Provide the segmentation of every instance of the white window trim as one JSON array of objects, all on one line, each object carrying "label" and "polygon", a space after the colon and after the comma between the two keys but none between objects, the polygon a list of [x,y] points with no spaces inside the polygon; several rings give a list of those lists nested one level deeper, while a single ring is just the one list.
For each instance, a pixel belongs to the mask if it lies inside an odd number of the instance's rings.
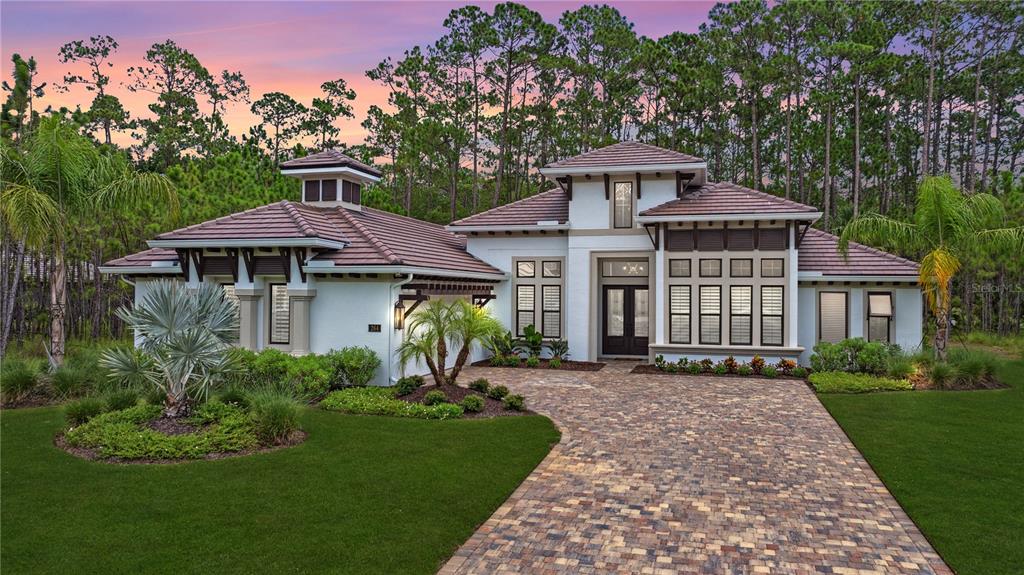
[{"label": "white window trim", "polygon": [[[512,315],[510,327],[516,337],[523,336],[522,328],[527,326],[519,326],[519,286],[529,285],[534,287],[533,325],[540,333],[544,333],[544,315],[543,286],[559,286],[559,327],[557,336],[544,336],[549,340],[565,339],[565,283],[566,267],[565,258],[560,256],[537,256],[535,257],[514,257],[512,263],[512,278],[511,307]],[[527,261],[534,262],[534,277],[518,278],[518,263]],[[544,262],[555,262],[559,262],[560,270],[559,277],[544,277],[543,268]]]}]

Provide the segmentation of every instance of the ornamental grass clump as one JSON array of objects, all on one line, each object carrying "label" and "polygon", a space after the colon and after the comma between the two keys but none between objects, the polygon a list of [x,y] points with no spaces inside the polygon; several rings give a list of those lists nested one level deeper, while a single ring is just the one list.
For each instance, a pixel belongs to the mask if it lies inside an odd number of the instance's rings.
[{"label": "ornamental grass clump", "polygon": [[256,434],[262,442],[269,444],[279,444],[285,442],[293,432],[299,429],[299,424],[298,420],[301,407],[299,403],[289,395],[269,390],[250,393],[248,398],[250,406],[249,410],[255,429]]}]

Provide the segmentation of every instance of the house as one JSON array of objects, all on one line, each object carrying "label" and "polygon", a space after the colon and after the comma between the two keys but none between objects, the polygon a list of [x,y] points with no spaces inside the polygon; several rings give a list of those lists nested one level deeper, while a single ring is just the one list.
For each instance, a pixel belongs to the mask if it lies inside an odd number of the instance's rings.
[{"label": "house", "polygon": [[349,345],[368,345],[385,359],[376,383],[393,382],[403,371],[394,354],[404,334],[405,318],[428,299],[462,297],[489,308],[513,333],[533,324],[547,339],[567,339],[573,359],[680,357],[794,359],[806,364],[815,343],[859,336],[915,349],[922,341],[922,299],[916,262],[854,243],[845,259],[837,251],[837,237],[810,227],[822,214],[812,207],[730,183],[707,181],[707,165],[701,158],[636,142],[622,142],[550,164],[540,171],[553,185],[551,190],[441,226],[361,206],[361,189],[381,178],[379,171],[332,149],[281,164],[282,173],[303,180],[300,201],[283,201],[162,234],[149,242],[151,249],[109,262],[101,270],[131,278],[139,301],[156,278],[176,278],[192,286],[201,281],[219,283],[240,304],[241,346],[252,349],[274,347],[294,354],[319,353]]}]

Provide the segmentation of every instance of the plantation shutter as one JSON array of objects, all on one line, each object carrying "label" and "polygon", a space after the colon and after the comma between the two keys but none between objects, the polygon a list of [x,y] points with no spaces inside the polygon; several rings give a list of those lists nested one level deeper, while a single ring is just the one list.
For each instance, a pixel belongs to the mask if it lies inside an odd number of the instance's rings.
[{"label": "plantation shutter", "polygon": [[690,286],[672,285],[669,289],[670,336],[669,343],[686,344],[690,343],[691,318]]},{"label": "plantation shutter", "polygon": [[780,286],[766,286],[761,288],[761,312],[762,316],[761,327],[761,341],[763,345],[783,345],[783,311],[784,307],[783,298],[784,289]]},{"label": "plantation shutter", "polygon": [[700,344],[721,344],[721,286],[700,286]]},{"label": "plantation shutter", "polygon": [[752,324],[751,320],[752,302],[752,286],[731,286],[730,291],[730,344],[737,345],[750,345],[752,341]]},{"label": "plantation shutter", "polygon": [[535,325],[535,286],[531,285],[518,285],[517,290],[517,335],[524,335],[524,329],[529,325]]},{"label": "plantation shutter", "polygon": [[820,292],[819,297],[819,340],[834,343],[847,338],[847,294],[843,292]]},{"label": "plantation shutter", "polygon": [[561,286],[555,285],[542,285],[542,332],[544,337],[555,338],[559,338],[561,330],[560,322],[561,314]]},{"label": "plantation shutter", "polygon": [[283,284],[273,284],[271,287],[271,310],[270,333],[270,343],[279,344],[285,344],[289,343],[290,331],[290,299],[287,292],[287,285]]}]

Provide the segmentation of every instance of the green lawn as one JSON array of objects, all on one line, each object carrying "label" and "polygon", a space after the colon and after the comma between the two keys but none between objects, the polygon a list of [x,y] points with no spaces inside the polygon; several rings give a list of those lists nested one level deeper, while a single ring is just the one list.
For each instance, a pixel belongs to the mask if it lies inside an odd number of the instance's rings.
[{"label": "green lawn", "polygon": [[1000,378],[1013,387],[1005,390],[958,392],[925,391],[850,395],[818,395],[825,405],[944,559],[961,575],[1021,574],[1024,570],[1024,396],[1024,361],[1009,362],[1000,370]]},{"label": "green lawn", "polygon": [[558,432],[548,419],[538,416],[510,417],[487,420],[434,421],[346,415],[310,410],[303,415],[303,426],[311,435],[302,446],[270,453],[232,459],[160,466],[118,466],[76,459],[51,445],[62,424],[62,413],[55,408],[3,412],[0,418],[2,474],[0,569],[3,573],[137,573],[141,572],[274,573],[433,573],[511,493],[557,442]]}]

